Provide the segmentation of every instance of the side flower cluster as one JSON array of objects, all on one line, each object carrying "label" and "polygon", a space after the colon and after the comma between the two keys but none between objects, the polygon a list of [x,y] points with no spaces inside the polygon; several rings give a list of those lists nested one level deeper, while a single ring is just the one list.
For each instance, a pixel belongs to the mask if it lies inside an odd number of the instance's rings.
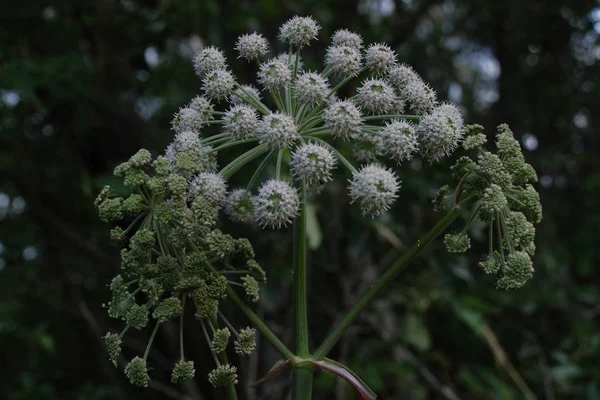
[{"label": "side flower cluster", "polygon": [[[110,287],[112,298],[105,306],[110,317],[122,320],[125,326],[121,333],[107,333],[105,339],[108,354],[113,365],[118,366],[122,353],[122,338],[129,331],[142,329],[154,325],[145,355],[132,358],[123,369],[132,384],[145,387],[149,382],[147,355],[156,332],[160,325],[177,319],[183,327],[186,309],[195,308],[194,316],[204,328],[205,336],[215,357],[216,367],[209,375],[209,381],[216,386],[237,382],[236,368],[228,364],[221,364],[216,354],[226,351],[231,333],[228,328],[220,329],[219,323],[230,324],[219,310],[220,303],[235,293],[230,285],[241,287],[245,297],[253,301],[259,299],[259,282],[266,282],[265,273],[254,259],[254,250],[246,238],[235,239],[215,228],[219,209],[225,204],[227,188],[222,176],[210,171],[214,170],[211,157],[202,158],[202,146],[196,132],[185,131],[177,135],[171,156],[159,156],[153,160],[148,150],[141,150],[115,169],[115,174],[124,179],[125,186],[133,192],[127,197],[116,196],[107,185],[96,198],[95,204],[102,220],[116,225],[111,231],[111,239],[121,250],[121,273],[112,280]],[[174,365],[171,380],[175,383],[194,378],[195,373],[194,362],[184,358],[183,336],[181,336],[181,357]],[[233,329],[235,352],[248,355],[254,348],[255,331],[245,327],[239,333]]]},{"label": "side flower cluster", "polygon": [[[473,159],[466,156],[459,158],[452,168],[453,176],[459,183],[453,199],[462,198],[473,202],[474,210],[467,224],[461,232],[446,235],[444,241],[449,252],[464,252],[471,246],[467,231],[475,217],[488,224],[489,236],[489,252],[486,258],[479,263],[484,272],[490,274],[500,274],[497,284],[498,288],[509,290],[522,287],[533,275],[534,270],[531,258],[535,252],[534,238],[535,234],[534,225],[542,220],[542,209],[538,193],[532,185],[537,179],[534,169],[525,162],[520,145],[507,125],[499,125],[495,141],[496,151],[493,153],[484,149],[485,139],[482,127],[476,125],[468,127],[463,147],[468,150],[474,150],[476,155]],[[448,188],[446,185],[436,197],[436,208],[443,208]]]}]

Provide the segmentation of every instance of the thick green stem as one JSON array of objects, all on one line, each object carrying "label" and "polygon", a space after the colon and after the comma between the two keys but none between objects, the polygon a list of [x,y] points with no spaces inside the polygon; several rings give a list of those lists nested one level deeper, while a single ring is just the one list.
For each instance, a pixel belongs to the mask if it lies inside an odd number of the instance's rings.
[{"label": "thick green stem", "polygon": [[414,245],[393,265],[388,269],[375,285],[371,286],[354,307],[346,314],[342,320],[328,336],[317,350],[313,354],[312,358],[318,360],[323,359],[339,340],[345,332],[355,321],[364,309],[372,303],[379,295],[408,264],[421,253],[424,248],[431,243],[434,239],[448,228],[464,210],[464,206],[458,204],[450,211],[427,233]]},{"label": "thick green stem", "polygon": [[[295,335],[296,343],[296,353],[298,357],[303,358],[309,357],[309,346],[307,300],[307,248],[306,225],[306,183],[303,179],[301,187],[301,205],[300,214],[294,222],[294,293],[293,291],[294,301]],[[312,369],[302,368],[296,367],[293,373],[293,400],[310,400],[312,395],[312,389],[313,373]]]}]

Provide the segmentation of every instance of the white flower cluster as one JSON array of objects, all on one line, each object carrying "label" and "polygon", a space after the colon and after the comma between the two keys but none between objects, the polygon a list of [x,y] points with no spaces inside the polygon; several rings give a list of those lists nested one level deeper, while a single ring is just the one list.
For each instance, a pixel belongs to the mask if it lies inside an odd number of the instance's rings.
[{"label": "white flower cluster", "polygon": [[[301,54],[317,37],[321,27],[312,17],[296,16],[284,23],[279,30],[279,39],[290,47],[287,52],[269,56],[270,45],[265,37],[256,32],[240,35],[234,47],[240,58],[259,65],[255,85],[237,83],[222,50],[212,46],[202,49],[194,59],[194,69],[201,80],[203,92],[175,114],[171,125],[177,136],[165,154],[175,168],[189,180],[188,202],[200,196],[211,204],[220,207],[236,222],[258,222],[261,226],[279,228],[289,224],[298,214],[303,200],[294,185],[304,183],[309,186],[322,185],[332,180],[335,167],[341,166],[352,174],[348,191],[352,202],[358,204],[363,214],[375,216],[387,210],[397,197],[400,183],[393,171],[383,166],[386,159],[399,164],[420,156],[436,162],[452,153],[463,139],[464,123],[457,107],[447,103],[438,104],[435,92],[410,66],[398,63],[395,50],[383,43],[364,44],[359,34],[343,29],[334,32],[325,53],[322,71],[304,71]],[[248,184],[227,193],[226,180],[257,158],[262,158]],[[216,152],[242,145],[248,147],[216,174]],[[355,95],[348,98],[338,98],[337,91],[354,78],[360,79]],[[258,180],[269,165],[275,164],[276,177],[260,185]],[[354,158],[350,160],[344,157],[344,142],[350,142]],[[220,133],[209,135],[212,130],[220,127]],[[217,107],[217,103],[226,104],[225,108]],[[413,114],[404,115],[405,109]]]}]

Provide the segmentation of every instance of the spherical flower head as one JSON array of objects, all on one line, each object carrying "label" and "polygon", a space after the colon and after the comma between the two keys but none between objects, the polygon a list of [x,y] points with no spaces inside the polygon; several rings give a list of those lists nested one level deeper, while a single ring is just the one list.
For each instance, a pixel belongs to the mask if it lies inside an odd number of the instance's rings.
[{"label": "spherical flower head", "polygon": [[395,66],[389,70],[387,75],[387,79],[390,83],[397,91],[401,92],[407,84],[409,82],[415,80],[421,80],[420,75],[410,66],[406,64],[400,64],[402,65]]},{"label": "spherical flower head", "polygon": [[128,378],[131,384],[141,387],[147,387],[149,382],[149,378],[147,365],[145,360],[137,356],[128,363],[124,370],[125,374]]},{"label": "spherical flower head", "polygon": [[186,152],[197,153],[201,146],[201,141],[198,133],[190,130],[191,131],[184,131],[180,132],[175,136],[173,144],[174,147],[171,150],[167,149],[167,158],[175,157],[177,153]]},{"label": "spherical flower head", "polygon": [[406,85],[399,91],[400,95],[409,105],[410,109],[414,111],[417,114],[423,114],[428,112],[437,104],[437,97],[435,91],[426,83],[420,79],[414,79],[408,81]]},{"label": "spherical flower head", "polygon": [[252,201],[252,196],[250,192],[244,189],[236,189],[230,193],[226,201],[225,208],[225,213],[229,216],[231,220],[235,222],[250,223],[254,222],[255,218],[254,207]]},{"label": "spherical flower head", "polygon": [[248,105],[235,105],[225,115],[223,118],[224,123],[223,126],[223,130],[231,135],[232,138],[237,139],[244,139],[253,135],[258,126],[259,122],[258,116],[256,110],[252,107]]},{"label": "spherical flower head", "polygon": [[362,86],[357,91],[358,102],[363,109],[372,114],[386,114],[393,110],[396,104],[396,97],[394,91],[391,86],[382,80],[372,78],[363,82]]},{"label": "spherical flower head", "polygon": [[310,106],[314,106],[323,101],[328,94],[330,90],[327,79],[319,74],[310,72],[300,73],[294,85],[294,94],[299,103],[303,103]]},{"label": "spherical flower head", "polygon": [[446,234],[444,238],[444,243],[448,252],[455,253],[459,253],[466,252],[470,247],[470,239],[467,234],[463,233],[454,233],[450,234]]},{"label": "spherical flower head", "polygon": [[194,57],[193,61],[194,69],[198,77],[202,79],[210,72],[216,70],[222,70],[227,67],[226,62],[225,56],[221,50],[213,46],[210,46],[203,49]]},{"label": "spherical flower head", "polygon": [[181,360],[176,363],[173,369],[171,377],[171,383],[179,383],[185,381],[190,380],[194,378],[195,374],[194,361],[189,361]]},{"label": "spherical flower head", "polygon": [[502,262],[500,254],[496,250],[494,252],[488,255],[478,264],[483,270],[487,274],[495,274],[500,270],[502,266]]},{"label": "spherical flower head", "polygon": [[133,304],[129,309],[126,314],[126,321],[128,325],[137,330],[142,329],[146,327],[149,321],[149,313],[147,307],[142,305]]},{"label": "spherical flower head", "polygon": [[117,367],[117,362],[121,354],[121,349],[122,341],[117,334],[112,333],[108,333],[104,336],[106,348],[109,356],[109,358],[114,367]]},{"label": "spherical flower head", "polygon": [[520,288],[524,286],[526,282],[530,280],[533,276],[534,268],[530,257],[525,251],[518,251],[508,255],[506,259],[506,267],[504,271],[504,276],[498,280],[497,285],[498,288],[506,290],[511,290]]},{"label": "spherical flower head", "polygon": [[348,140],[358,134],[362,125],[362,116],[359,108],[350,101],[340,101],[338,100],[325,109],[323,117],[325,125],[330,129],[334,137]]},{"label": "spherical flower head", "polygon": [[338,29],[332,36],[332,46],[346,46],[354,48],[358,50],[362,49],[363,38],[358,34],[350,31],[346,29]]},{"label": "spherical flower head", "polygon": [[187,131],[199,133],[201,129],[202,125],[206,120],[204,116],[196,110],[188,107],[184,107],[179,110],[175,115],[171,123],[172,127],[171,129],[178,133]]},{"label": "spherical flower head", "polygon": [[216,353],[220,353],[226,350],[231,333],[227,327],[215,330],[212,340],[210,345],[212,350]]},{"label": "spherical flower head", "polygon": [[236,43],[235,48],[239,53],[241,58],[245,58],[249,61],[256,60],[263,56],[267,53],[269,49],[269,45],[267,40],[262,35],[255,32],[250,34],[245,34],[239,37]]},{"label": "spherical flower head", "polygon": [[215,388],[219,387],[223,387],[232,384],[237,384],[238,382],[237,368],[229,364],[224,364],[226,365],[221,365],[214,369],[210,372],[208,377],[209,381]]},{"label": "spherical flower head", "polygon": [[297,128],[293,117],[289,115],[278,112],[276,112],[264,116],[258,127],[257,131],[261,144],[265,144],[272,149],[282,149],[290,147],[293,145],[297,137]]},{"label": "spherical flower head", "polygon": [[229,102],[233,105],[250,104],[261,100],[261,95],[259,90],[255,87],[251,85],[242,85],[236,88],[230,96]]},{"label": "spherical flower head", "polygon": [[202,88],[209,99],[219,101],[226,100],[233,91],[236,82],[232,73],[224,69],[217,69],[207,73],[203,80],[203,84]]},{"label": "spherical flower head", "polygon": [[349,192],[351,199],[351,203],[357,202],[361,209],[363,215],[369,215],[376,216],[387,210],[397,197],[397,192],[399,188],[399,184],[394,173],[381,166],[372,164],[361,167],[361,170],[355,173],[350,181]]},{"label": "spherical flower head", "polygon": [[382,43],[377,43],[369,46],[366,51],[365,56],[365,63],[368,68],[376,74],[386,74],[396,63],[396,56],[394,51],[388,46]]},{"label": "spherical flower head", "polygon": [[279,34],[280,40],[292,46],[301,48],[309,44],[311,40],[316,39],[320,27],[316,21],[311,17],[303,17],[295,16],[287,21],[280,27]]},{"label": "spherical flower head", "polygon": [[522,212],[511,211],[506,216],[506,224],[507,232],[510,237],[512,242],[515,247],[525,248],[534,242],[535,231],[534,224],[530,223]]},{"label": "spherical flower head", "polygon": [[348,46],[331,46],[326,49],[325,64],[335,75],[346,78],[347,77],[354,77],[361,71],[361,59],[362,57],[360,52],[357,48]]},{"label": "spherical flower head", "polygon": [[224,206],[227,194],[227,185],[224,179],[219,174],[208,172],[202,172],[193,178],[189,185],[188,195],[190,200],[194,200],[197,196],[201,196],[207,200],[212,205],[216,207]]},{"label": "spherical flower head", "polygon": [[290,70],[288,63],[278,59],[272,59],[261,64],[258,74],[258,82],[267,90],[272,91],[279,90],[291,82],[292,78],[292,70]]},{"label": "spherical flower head", "polygon": [[252,200],[254,208],[256,219],[263,227],[280,228],[287,225],[294,218],[299,214],[300,199],[296,189],[286,182],[279,180],[268,180],[262,185],[257,194]]},{"label": "spherical flower head", "polygon": [[426,157],[432,161],[437,161],[446,156],[448,156],[458,147],[459,143],[463,136],[463,132],[464,122],[459,110],[455,105],[449,104],[443,104],[436,107],[420,121],[417,130],[420,136],[422,148]]},{"label": "spherical flower head", "polygon": [[237,355],[248,355],[252,353],[256,346],[256,330],[252,328],[248,327],[240,330],[236,341],[234,341],[234,349]]},{"label": "spherical flower head", "polygon": [[199,95],[193,98],[187,106],[187,108],[194,110],[201,115],[202,121],[205,122],[213,119],[214,109],[213,105],[209,100],[204,97]]},{"label": "spherical flower head", "polygon": [[418,138],[415,129],[413,125],[404,120],[392,120],[385,125],[380,134],[380,144],[383,152],[399,163],[405,161],[411,160],[413,155],[418,149]]},{"label": "spherical flower head", "polygon": [[292,172],[297,179],[305,179],[308,185],[317,183],[326,182],[332,179],[331,172],[335,166],[336,160],[331,151],[325,147],[318,144],[308,143],[298,147],[292,154],[290,164]]}]

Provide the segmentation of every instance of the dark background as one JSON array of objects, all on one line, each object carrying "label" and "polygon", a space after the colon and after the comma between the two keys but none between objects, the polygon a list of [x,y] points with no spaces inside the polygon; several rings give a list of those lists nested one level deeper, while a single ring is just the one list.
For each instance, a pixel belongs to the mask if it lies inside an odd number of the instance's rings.
[{"label": "dark background", "polygon": [[[100,338],[108,329],[120,329],[101,309],[110,296],[106,285],[119,269],[118,251],[108,245],[108,228],[98,221],[92,202],[104,183],[117,184],[111,176],[112,168],[143,146],[159,154],[173,137],[168,124],[173,113],[200,90],[190,60],[203,43],[223,47],[240,81],[251,81],[253,72],[232,50],[237,35],[256,29],[274,42],[279,25],[294,14],[313,15],[323,27],[319,42],[312,45],[304,60],[315,69],[333,32],[342,27],[362,33],[367,43],[385,41],[397,51],[400,61],[412,64],[443,98],[462,104],[467,122],[484,124],[490,137],[498,123],[507,122],[524,145],[526,156],[537,170],[545,220],[538,227],[535,278],[523,289],[512,293],[496,292],[493,281],[476,267],[487,245],[482,227],[472,229],[474,249],[466,256],[446,255],[439,240],[407,269],[330,354],[351,367],[384,399],[600,399],[600,287],[599,282],[600,195],[599,140],[595,130],[599,123],[600,3],[590,0],[461,0],[325,0],[300,2],[189,0],[148,1],[124,0],[42,1],[3,1],[0,19],[0,398],[9,400],[192,399],[221,398],[205,381],[213,362],[193,317],[186,322],[187,351],[196,362],[197,379],[189,385],[171,386],[167,373],[177,355],[176,327],[160,330],[151,358],[153,382],[148,390],[135,389],[110,365]],[[432,167],[415,163],[397,170],[405,184],[392,212],[377,220],[364,219],[348,203],[341,176],[314,201],[319,223],[312,225],[310,304],[312,340],[319,342],[339,316],[375,278],[440,217],[431,211],[430,198],[437,188],[448,181],[448,164]],[[270,280],[257,311],[290,344],[290,235],[233,225],[225,227],[238,236],[251,236]],[[239,388],[241,399],[282,399],[287,395],[288,377],[282,376],[255,391],[246,388],[278,359],[268,343],[262,342],[251,358],[235,361],[242,369]],[[335,377],[318,373],[314,399],[353,399],[352,389]],[[142,353],[149,332],[127,337],[126,354]],[[230,309],[231,318],[241,325],[246,321]]]}]

